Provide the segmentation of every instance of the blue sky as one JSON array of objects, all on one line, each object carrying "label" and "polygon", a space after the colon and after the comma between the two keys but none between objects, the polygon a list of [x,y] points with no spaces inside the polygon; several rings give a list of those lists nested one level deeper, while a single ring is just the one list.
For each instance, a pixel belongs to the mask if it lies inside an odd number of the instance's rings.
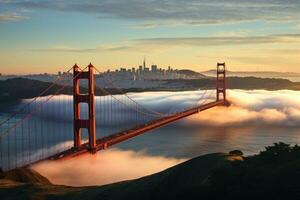
[{"label": "blue sky", "polygon": [[218,61],[225,61],[231,70],[256,71],[254,70],[296,71],[300,72],[299,66],[300,38],[300,1],[292,0],[255,0],[251,1],[239,0],[172,0],[106,0],[98,1],[94,0],[86,1],[46,0],[42,1],[38,0],[17,1],[11,0],[0,0],[0,73],[23,73],[54,72],[67,68],[76,62],[83,66],[91,62],[105,70],[123,66],[133,67],[139,65],[145,54],[150,63],[155,63],[163,67],[170,65],[179,68],[189,68],[198,71],[213,68]]}]

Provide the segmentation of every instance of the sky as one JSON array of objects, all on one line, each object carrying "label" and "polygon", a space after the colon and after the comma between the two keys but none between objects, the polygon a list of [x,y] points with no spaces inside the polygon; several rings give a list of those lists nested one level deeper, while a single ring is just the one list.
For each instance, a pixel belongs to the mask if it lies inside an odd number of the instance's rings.
[{"label": "sky", "polygon": [[87,66],[91,62],[101,70],[114,69],[121,67],[136,67],[142,63],[145,55],[148,65],[155,64],[165,68],[169,66],[180,69],[191,69],[197,71],[202,71],[214,68],[217,62],[226,62],[228,70],[237,71],[267,71],[300,72],[300,0],[151,0],[89,0],[85,1],[77,0],[0,0],[0,73],[9,74],[39,73],[43,72],[54,73],[68,69],[76,63],[83,67]]}]

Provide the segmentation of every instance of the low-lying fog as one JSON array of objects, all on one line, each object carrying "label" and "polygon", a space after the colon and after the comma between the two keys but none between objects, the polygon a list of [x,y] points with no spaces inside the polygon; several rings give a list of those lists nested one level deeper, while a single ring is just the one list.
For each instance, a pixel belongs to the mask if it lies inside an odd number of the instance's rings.
[{"label": "low-lying fog", "polygon": [[[105,151],[102,151],[95,155],[88,155],[65,161],[50,162],[46,162],[35,165],[33,168],[50,179],[53,183],[71,185],[77,186],[82,185],[100,185],[124,180],[133,179],[157,172],[177,164],[187,159],[208,153],[215,152],[227,152],[234,149],[240,149],[246,154],[252,154],[257,153],[267,145],[280,141],[294,144],[300,142],[300,92],[285,90],[275,91],[255,90],[251,91],[239,90],[228,90],[228,98],[232,105],[229,107],[216,107],[198,114],[182,120],[163,128],[155,130],[125,142]],[[195,103],[198,99],[200,92],[187,91],[185,92],[154,92],[134,93],[130,94],[131,97],[145,106],[151,109],[162,112],[174,112],[189,107]]]}]

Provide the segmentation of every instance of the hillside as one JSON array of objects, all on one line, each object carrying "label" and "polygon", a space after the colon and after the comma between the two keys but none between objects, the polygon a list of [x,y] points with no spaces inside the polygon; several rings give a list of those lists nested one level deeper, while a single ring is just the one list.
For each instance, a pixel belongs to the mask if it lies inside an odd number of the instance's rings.
[{"label": "hillside", "polygon": [[[274,146],[266,147],[266,150],[254,156],[243,157],[241,152],[237,150],[226,154],[217,153],[202,156],[192,159],[161,172],[134,180],[116,183],[103,186],[85,187],[72,187],[51,185],[47,182],[31,182],[24,180],[6,178],[0,177],[0,194],[3,199],[76,199],[80,200],[89,199],[107,199],[111,200],[128,199],[132,200],[175,199],[246,199],[288,199],[300,199],[300,185],[299,181],[300,175],[300,147],[277,142]],[[28,174],[27,169],[22,171]],[[8,182],[11,184],[4,184]]]},{"label": "hillside", "polygon": [[[248,77],[251,76],[263,78],[274,78],[291,77],[300,77],[300,73],[290,72],[284,72],[266,71],[233,71],[227,70],[227,75],[230,76]],[[200,73],[207,76],[215,76],[216,74],[216,70],[214,69],[210,70],[209,70],[201,72]]]},{"label": "hillside", "polygon": [[[4,81],[0,81],[0,97],[2,101],[11,101],[24,98],[30,98],[34,97],[38,95],[52,84],[53,83],[33,80],[22,78],[14,78],[12,79],[8,79]],[[55,93],[60,87],[61,86],[56,84],[54,86],[44,93],[44,96]],[[60,93],[72,94],[73,88],[71,87],[66,86]]]},{"label": "hillside", "polygon": [[[6,103],[12,103],[20,99],[28,98],[32,98],[39,95],[43,91],[51,85],[52,83],[33,80],[22,78],[14,78],[12,79],[8,79],[4,81],[0,81],[0,97],[2,107]],[[277,90],[281,89],[300,90],[300,82],[292,82],[288,80],[284,79],[267,78],[247,77],[227,77],[228,89],[254,89]],[[173,91],[188,90],[205,89],[203,88],[214,89],[215,87],[215,79],[211,78],[201,78],[199,79],[193,79],[185,80],[181,79],[175,80],[169,80],[167,81],[159,87],[155,88],[135,88],[123,89],[124,92],[134,92],[153,91],[168,90]],[[56,93],[57,94],[64,94],[73,95],[73,86],[64,86],[64,88],[57,93],[55,92],[62,86],[57,84],[56,84],[48,90],[43,94],[44,96]],[[95,86],[95,95],[105,95],[102,89]],[[107,88],[105,89],[112,94],[119,94],[120,90],[117,89]],[[87,88],[81,88],[81,92],[87,92]]]},{"label": "hillside", "polygon": [[[19,99],[32,98],[37,96],[42,92],[52,85],[52,83],[35,80],[28,79],[24,78],[11,78],[13,79],[9,79],[2,81],[0,81],[0,96],[1,102],[7,102],[19,100]],[[71,86],[63,86],[58,84],[54,84],[51,88],[44,92],[42,96],[45,96],[53,94],[65,94],[72,95],[73,93],[73,87]],[[95,87],[95,91],[96,95],[103,95],[103,91],[99,88]],[[80,88],[80,91],[84,93],[87,92],[87,88]],[[120,91],[114,90],[108,89],[112,93],[116,94]]]},{"label": "hillside", "polygon": [[[292,90],[300,90],[300,83],[298,82],[293,82],[286,79],[272,78],[267,78],[247,77],[227,77],[227,88],[230,89],[239,89],[250,90],[254,89],[275,90],[287,89]],[[170,88],[175,88],[179,89],[178,85],[180,84],[182,88],[186,89],[190,89],[207,88],[211,89],[215,88],[215,79],[211,78],[212,79],[205,79],[183,80],[169,80],[165,85],[169,87]]]},{"label": "hillside", "polygon": [[[158,173],[138,179],[130,181],[126,181],[97,187],[87,187],[75,188],[63,186],[57,186],[49,184],[47,181],[43,182],[35,181],[36,172],[28,169],[15,170],[4,175],[0,176],[0,196],[7,198],[17,199],[16,193],[23,194],[20,197],[32,198],[39,197],[43,199],[50,195],[56,199],[81,199],[109,199],[113,200],[126,199],[153,199],[166,198],[184,195],[183,192],[196,186],[205,185],[208,177],[214,169],[223,165],[228,165],[224,154],[210,154],[193,159]],[[20,171],[24,173],[26,178],[20,178]],[[30,178],[25,174],[33,174],[33,178]],[[3,184],[9,182],[11,183],[9,184]]]},{"label": "hillside", "polygon": [[51,199],[51,197],[59,198],[61,195],[65,195],[69,192],[75,192],[81,189],[79,188],[74,188],[66,186],[59,186],[51,184],[49,180],[32,170],[27,168],[22,168],[14,170],[8,172],[0,172],[0,199],[3,200],[21,200],[19,199],[25,200],[38,199],[36,200],[43,199]]},{"label": "hillside", "polygon": [[5,180],[9,180],[13,182],[22,182],[36,184],[40,184],[49,185],[51,184],[49,180],[39,174],[33,170],[28,169],[24,168],[20,168],[15,170],[7,172],[0,172],[0,179]]},{"label": "hillside", "polygon": [[200,73],[194,71],[192,70],[185,69],[181,70],[178,70],[178,73],[181,74],[185,75],[189,77],[196,78],[205,78],[206,76]]}]

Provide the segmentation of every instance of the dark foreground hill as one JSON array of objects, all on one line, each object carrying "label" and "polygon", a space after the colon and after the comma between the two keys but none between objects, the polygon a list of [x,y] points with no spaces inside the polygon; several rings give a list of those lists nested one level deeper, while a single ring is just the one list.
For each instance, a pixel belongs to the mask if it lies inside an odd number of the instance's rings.
[{"label": "dark foreground hill", "polygon": [[[9,172],[9,177],[6,173],[2,173],[0,177],[0,199],[76,199],[80,200],[89,199],[111,200],[128,199],[132,200],[179,199],[252,199],[300,199],[300,147],[294,145],[293,147],[283,143],[278,143],[257,155],[249,157],[243,157],[241,151],[234,151],[229,154],[210,154],[198,157],[190,160],[161,172],[135,180],[121,182],[103,186],[85,187],[70,187],[53,185],[39,175],[29,169],[16,170]],[[25,179],[21,174],[25,172]],[[29,178],[31,173],[34,178]]]}]

